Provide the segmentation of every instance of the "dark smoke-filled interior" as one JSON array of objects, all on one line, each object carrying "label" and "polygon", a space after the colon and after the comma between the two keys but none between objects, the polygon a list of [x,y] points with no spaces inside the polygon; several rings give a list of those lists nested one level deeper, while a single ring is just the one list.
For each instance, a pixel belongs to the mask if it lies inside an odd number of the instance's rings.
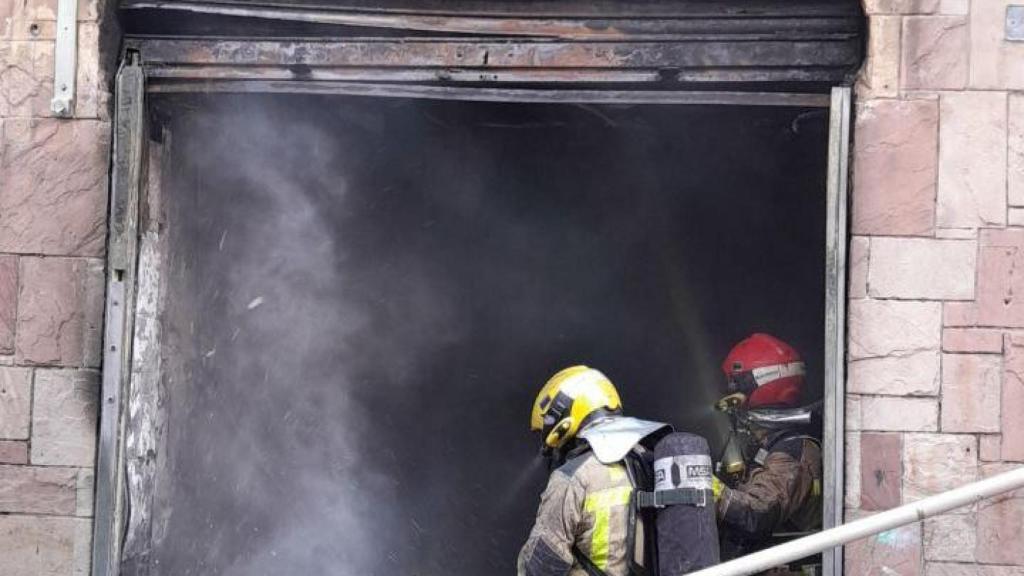
[{"label": "dark smoke-filled interior", "polygon": [[755,331],[767,331],[795,345],[808,364],[808,403],[822,396],[827,111],[784,107],[482,103],[353,97],[245,96],[161,97],[152,103],[162,116],[165,153],[159,204],[164,227],[161,387],[165,424],[158,461],[148,572],[163,574],[479,575],[513,573],[516,554],[531,525],[547,472],[538,456],[540,439],[527,430],[531,403],[545,379],[564,366],[583,363],[604,371],[619,388],[627,413],[706,435],[717,451],[728,425],[710,406],[724,388],[718,365],[733,343]]}]

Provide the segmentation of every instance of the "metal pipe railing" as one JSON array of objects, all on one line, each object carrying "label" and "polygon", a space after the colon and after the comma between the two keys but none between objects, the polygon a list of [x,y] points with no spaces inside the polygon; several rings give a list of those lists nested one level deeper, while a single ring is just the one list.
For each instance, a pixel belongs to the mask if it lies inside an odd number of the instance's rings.
[{"label": "metal pipe railing", "polygon": [[908,524],[1017,489],[1024,488],[1024,466],[1016,469],[933,496],[783,544],[689,574],[688,576],[745,576],[769,569],[878,533]]}]

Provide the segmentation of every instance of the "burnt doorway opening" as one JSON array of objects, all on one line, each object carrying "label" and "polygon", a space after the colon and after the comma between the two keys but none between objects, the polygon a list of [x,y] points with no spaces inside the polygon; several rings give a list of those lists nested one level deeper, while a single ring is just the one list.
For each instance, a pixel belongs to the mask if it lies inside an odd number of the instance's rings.
[{"label": "burnt doorway opening", "polygon": [[798,347],[808,365],[808,402],[825,395],[827,203],[830,121],[827,107],[496,103],[326,96],[163,96],[149,101],[165,123],[152,156],[148,210],[159,232],[143,242],[142,276],[150,272],[158,299],[159,439],[152,471],[134,492],[122,574],[473,574],[510,571],[530,525],[546,474],[536,455],[539,441],[526,430],[530,403],[543,380],[567,364],[584,363],[603,369],[619,387],[628,413],[706,434],[714,445],[725,440],[725,424],[710,408],[722,387],[717,365],[733,343],[754,331],[772,332]]},{"label": "burnt doorway opening", "polygon": [[[703,0],[563,2],[233,0],[119,1],[124,55],[116,82],[108,280],[93,552],[94,574],[301,572],[430,574],[444,558],[444,572],[510,570],[544,474],[529,467],[536,440],[525,431],[525,405],[543,378],[565,363],[583,361],[602,367],[619,383],[633,414],[708,427],[707,399],[690,396],[717,378],[714,365],[734,339],[758,328],[773,331],[800,347],[824,399],[825,526],[841,522],[846,163],[851,84],[862,61],[865,19],[858,0]],[[780,259],[781,245],[816,254],[817,287],[801,301],[804,258]],[[841,549],[823,554],[825,574],[841,573]],[[745,284],[760,290],[741,301],[733,298]],[[419,98],[484,102],[429,104]],[[732,209],[741,200],[761,214]]]}]

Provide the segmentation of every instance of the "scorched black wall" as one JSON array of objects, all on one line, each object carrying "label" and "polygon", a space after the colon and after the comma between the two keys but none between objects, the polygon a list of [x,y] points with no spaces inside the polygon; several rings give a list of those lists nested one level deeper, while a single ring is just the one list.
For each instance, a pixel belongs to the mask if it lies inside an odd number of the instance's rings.
[{"label": "scorched black wall", "polygon": [[126,566],[131,573],[212,574],[466,575],[511,573],[547,474],[536,457],[539,440],[528,432],[529,407],[539,386],[556,370],[578,362],[601,368],[618,384],[628,412],[706,434],[720,444],[724,429],[709,407],[721,385],[717,365],[732,343],[755,330],[769,331],[793,343],[808,359],[812,398],[821,395],[824,313],[826,112],[793,108],[488,104],[379,99],[253,96],[225,98],[158,97],[153,104],[168,117],[160,204],[166,232],[162,262],[162,390],[165,424],[158,462],[150,554]]}]

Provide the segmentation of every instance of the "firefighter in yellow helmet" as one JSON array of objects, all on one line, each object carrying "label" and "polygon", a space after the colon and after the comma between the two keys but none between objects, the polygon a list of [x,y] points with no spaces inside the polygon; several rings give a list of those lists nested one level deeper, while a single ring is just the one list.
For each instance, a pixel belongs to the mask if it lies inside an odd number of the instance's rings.
[{"label": "firefighter in yellow helmet", "polygon": [[530,429],[542,433],[544,454],[551,460],[553,470],[542,496],[534,526],[518,557],[517,576],[625,576],[650,563],[650,545],[646,543],[643,522],[631,504],[634,486],[633,471],[624,459],[646,439],[671,430],[667,425],[621,416],[622,406],[617,390],[605,374],[585,366],[573,366],[557,373],[544,385],[533,404]]}]

